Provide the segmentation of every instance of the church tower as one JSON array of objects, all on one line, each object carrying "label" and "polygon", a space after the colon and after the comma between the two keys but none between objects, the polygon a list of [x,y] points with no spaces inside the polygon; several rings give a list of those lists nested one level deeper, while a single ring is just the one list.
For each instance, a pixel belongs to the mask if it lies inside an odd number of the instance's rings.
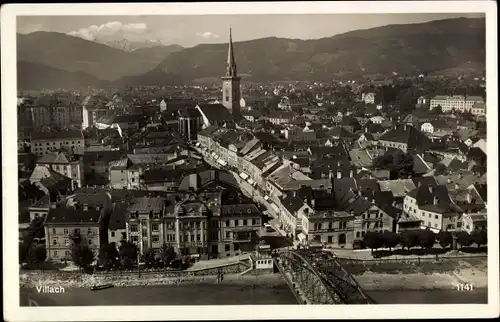
[{"label": "church tower", "polygon": [[241,78],[237,74],[237,69],[235,60],[234,55],[232,39],[231,30],[230,28],[229,42],[228,55],[227,60],[226,71],[225,76],[222,77],[222,97],[223,101],[222,103],[231,113],[235,118],[240,118],[240,101],[241,97],[240,90],[240,82]]}]

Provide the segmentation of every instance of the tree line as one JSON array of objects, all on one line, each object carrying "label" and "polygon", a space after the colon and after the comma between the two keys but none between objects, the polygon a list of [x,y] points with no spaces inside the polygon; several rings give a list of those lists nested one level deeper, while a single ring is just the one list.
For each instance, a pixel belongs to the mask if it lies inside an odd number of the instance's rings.
[{"label": "tree line", "polygon": [[[387,231],[381,232],[368,232],[364,235],[363,242],[364,246],[371,249],[372,251],[382,248],[389,248],[390,251],[397,246],[401,245],[403,249],[407,248],[408,252],[411,248],[418,247],[428,250],[432,248],[437,241],[444,250],[453,243],[453,233],[448,231],[442,231],[437,234],[429,230],[419,229],[416,230],[409,230],[398,233]],[[457,243],[461,248],[470,246],[474,243],[479,247],[487,244],[487,234],[486,230],[475,230],[470,234],[465,231],[456,232]]]}]

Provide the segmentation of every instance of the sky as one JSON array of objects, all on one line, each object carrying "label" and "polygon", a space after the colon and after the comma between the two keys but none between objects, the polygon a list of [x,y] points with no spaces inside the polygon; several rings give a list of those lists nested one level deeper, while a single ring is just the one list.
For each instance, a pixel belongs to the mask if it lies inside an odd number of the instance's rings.
[{"label": "sky", "polygon": [[189,47],[204,43],[227,43],[230,25],[233,33],[233,41],[243,41],[273,36],[298,39],[314,39],[332,36],[354,30],[364,29],[393,24],[417,23],[435,20],[464,17],[484,17],[484,14],[436,13],[419,13],[411,14],[350,14],[254,15],[202,15],[182,16],[178,15],[124,16],[18,16],[17,21],[17,33],[28,33],[38,31],[51,31],[65,33],[88,39],[96,35],[101,36],[108,36],[119,35],[132,41],[138,41],[155,39],[166,45],[175,44]]}]

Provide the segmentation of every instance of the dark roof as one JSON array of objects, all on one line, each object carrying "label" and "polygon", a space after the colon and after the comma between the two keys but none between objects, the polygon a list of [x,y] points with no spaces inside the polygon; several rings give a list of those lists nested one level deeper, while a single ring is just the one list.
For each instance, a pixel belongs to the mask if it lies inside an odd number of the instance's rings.
[{"label": "dark roof", "polygon": [[207,118],[210,121],[228,121],[233,119],[233,118],[229,111],[224,105],[220,104],[199,104],[198,106],[203,113]]},{"label": "dark roof", "polygon": [[340,146],[334,146],[330,147],[324,146],[318,146],[320,147],[313,146],[309,148],[311,155],[313,155],[319,158],[329,157],[336,156],[347,155],[346,151],[343,147],[339,145]]},{"label": "dark roof", "polygon": [[31,135],[31,141],[36,140],[46,140],[61,139],[59,140],[65,139],[69,139],[67,140],[74,139],[83,140],[84,138],[82,131],[76,130],[68,130],[64,131],[60,131],[40,132],[32,132]]},{"label": "dark roof", "polygon": [[129,207],[128,203],[121,202],[113,205],[113,209],[110,215],[108,226],[108,229],[111,230],[126,229],[127,209]]},{"label": "dark roof", "polygon": [[66,223],[70,224],[74,223],[89,224],[97,224],[100,222],[101,214],[101,210],[97,210],[89,207],[88,210],[84,210],[83,207],[76,208],[68,207],[64,207],[60,206],[60,207],[50,209],[49,213],[46,220],[46,224],[55,223],[53,224],[62,223]]},{"label": "dark roof", "polygon": [[131,213],[137,212],[142,213],[148,213],[151,211],[155,212],[159,212],[163,210],[167,202],[165,198],[158,196],[154,197],[139,197],[132,200],[130,205],[128,206],[127,211]]},{"label": "dark roof", "polygon": [[439,185],[435,178],[432,176],[424,176],[422,177],[413,177],[410,179],[414,182],[415,186],[419,186],[419,184],[423,186],[431,186],[436,187]]},{"label": "dark roof", "polygon": [[222,205],[221,208],[221,215],[224,216],[246,216],[244,215],[251,216],[260,215],[261,213],[257,207],[253,204],[234,204],[230,205]]},{"label": "dark roof", "polygon": [[147,170],[144,173],[144,181],[147,185],[149,183],[166,182],[179,182],[186,171],[185,169],[175,169],[163,167]]},{"label": "dark roof", "polygon": [[479,195],[484,202],[487,202],[487,185],[485,184],[475,184],[474,186]]},{"label": "dark roof", "polygon": [[359,191],[360,189],[363,195],[369,197],[367,198],[373,199],[376,193],[380,191],[380,188],[376,179],[361,179],[356,181]]},{"label": "dark roof", "polygon": [[284,198],[281,203],[288,210],[291,215],[295,216],[296,211],[298,211],[304,204],[304,200],[299,197],[292,194],[291,194]]},{"label": "dark roof", "polygon": [[[318,189],[314,189],[310,186],[306,186],[300,188],[297,192],[297,196],[303,200],[307,200],[308,205],[315,210],[324,210],[333,209],[335,205],[335,201],[332,194],[327,190]],[[314,207],[312,201],[312,200],[314,200]]]},{"label": "dark roof", "polygon": [[389,131],[382,135],[379,140],[383,141],[387,141],[400,143],[404,143],[408,145],[408,148],[413,148],[421,146],[425,144],[428,144],[429,140],[424,134],[414,127],[409,125],[402,125],[404,126],[399,126],[395,129]]},{"label": "dark roof", "polygon": [[[455,207],[453,207],[452,202],[449,196],[449,192],[446,186],[439,186],[435,187],[422,185],[409,192],[408,196],[415,198],[418,205],[420,209],[440,213],[445,213],[457,211]],[[437,198],[437,204],[434,204],[434,198]]]},{"label": "dark roof", "polygon": [[178,111],[179,115],[179,117],[190,118],[194,118],[201,117],[199,110],[193,107],[184,107]]},{"label": "dark roof", "polygon": [[209,136],[219,128],[216,126],[211,125],[204,129],[198,132],[198,135],[207,136]]},{"label": "dark roof", "polygon": [[108,163],[112,161],[118,160],[124,157],[123,153],[119,151],[85,151],[83,157],[84,162],[88,163],[89,162],[103,162]]}]

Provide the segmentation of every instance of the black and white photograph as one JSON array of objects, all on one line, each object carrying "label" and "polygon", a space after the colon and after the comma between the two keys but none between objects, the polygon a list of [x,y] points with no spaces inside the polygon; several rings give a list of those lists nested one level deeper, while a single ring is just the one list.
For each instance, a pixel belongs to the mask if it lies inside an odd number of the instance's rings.
[{"label": "black and white photograph", "polygon": [[9,297],[7,320],[14,321],[227,318],[361,318],[483,316],[499,315],[498,232],[498,121],[496,4],[486,1],[394,3],[382,2],[243,3],[8,5],[2,8],[2,146],[5,298]]}]

